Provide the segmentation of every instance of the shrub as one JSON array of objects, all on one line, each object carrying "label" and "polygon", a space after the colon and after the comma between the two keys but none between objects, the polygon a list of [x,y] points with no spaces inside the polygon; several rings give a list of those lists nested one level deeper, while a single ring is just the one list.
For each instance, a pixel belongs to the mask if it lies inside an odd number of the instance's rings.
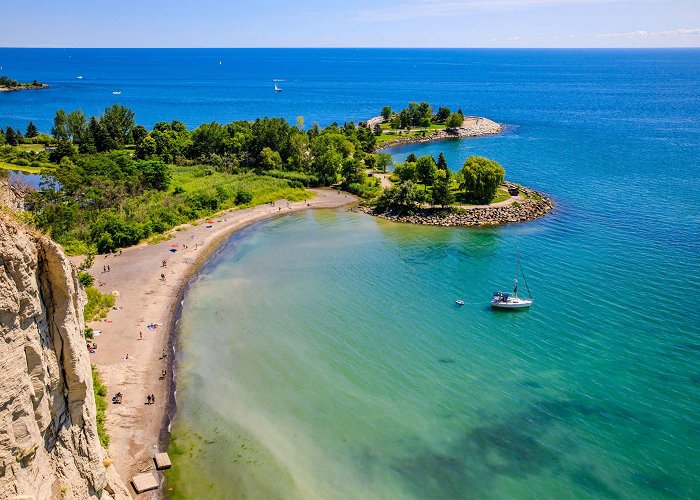
[{"label": "shrub", "polygon": [[85,289],[88,300],[84,308],[84,317],[86,322],[104,318],[107,316],[107,312],[114,306],[115,298],[110,294],[103,294],[93,286],[88,286]]},{"label": "shrub", "polygon": [[238,205],[242,205],[247,204],[251,202],[253,198],[253,194],[249,191],[245,190],[241,190],[236,193],[235,204]]},{"label": "shrub", "polygon": [[85,288],[89,287],[87,286],[92,286],[94,282],[94,277],[88,273],[86,272],[79,272],[78,275],[79,281],[81,285]]},{"label": "shrub", "polygon": [[102,382],[98,372],[93,364],[92,369],[93,390],[95,395],[96,411],[97,431],[100,442],[103,447],[107,448],[109,444],[110,438],[107,433],[105,423],[106,425],[107,393],[107,388]]}]

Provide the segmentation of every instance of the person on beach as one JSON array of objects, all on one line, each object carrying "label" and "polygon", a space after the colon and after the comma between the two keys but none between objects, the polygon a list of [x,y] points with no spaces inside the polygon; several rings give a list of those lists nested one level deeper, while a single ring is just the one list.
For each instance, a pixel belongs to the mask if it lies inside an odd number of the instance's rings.
[{"label": "person on beach", "polygon": [[143,340],[143,334],[141,330],[139,333],[139,340]]},{"label": "person on beach", "polygon": [[107,265],[107,272],[110,272],[111,270],[109,265]]},{"label": "person on beach", "polygon": [[161,273],[161,281],[165,282],[166,279],[164,274]]}]

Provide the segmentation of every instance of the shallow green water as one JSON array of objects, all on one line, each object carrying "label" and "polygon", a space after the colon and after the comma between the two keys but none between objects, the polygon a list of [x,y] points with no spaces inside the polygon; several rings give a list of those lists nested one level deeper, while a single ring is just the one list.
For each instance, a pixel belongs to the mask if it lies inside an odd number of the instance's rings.
[{"label": "shallow green water", "polygon": [[[598,244],[610,238],[604,233],[579,242],[581,226],[561,212],[533,223],[486,230],[467,230],[397,225],[357,213],[320,211],[294,215],[250,227],[231,240],[188,291],[178,332],[177,414],[171,451],[175,466],[168,479],[175,498],[430,498],[691,497],[699,494],[698,370],[697,345],[689,340],[696,328],[662,296],[655,304],[643,304],[659,288],[671,286],[661,275],[654,285],[640,283],[629,305],[617,300],[629,291],[627,272],[645,261],[643,249],[633,263],[613,248],[601,250]],[[536,303],[528,312],[498,313],[487,308],[492,289],[510,287],[516,249],[520,249]],[[457,297],[468,302],[461,308],[453,303]]]}]

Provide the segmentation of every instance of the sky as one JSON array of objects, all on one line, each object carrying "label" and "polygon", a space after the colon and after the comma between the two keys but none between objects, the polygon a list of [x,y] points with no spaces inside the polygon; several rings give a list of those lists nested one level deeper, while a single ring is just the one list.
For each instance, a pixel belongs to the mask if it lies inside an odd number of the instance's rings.
[{"label": "sky", "polygon": [[549,47],[572,48],[595,47],[700,47],[700,0],[246,0],[122,0],[118,2],[101,0],[42,0],[26,1],[0,0],[0,47],[456,47]]}]

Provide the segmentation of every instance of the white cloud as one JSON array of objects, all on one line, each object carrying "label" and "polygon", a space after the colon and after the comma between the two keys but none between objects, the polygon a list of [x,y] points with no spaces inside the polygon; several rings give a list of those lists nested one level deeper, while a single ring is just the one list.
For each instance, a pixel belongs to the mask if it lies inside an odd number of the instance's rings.
[{"label": "white cloud", "polygon": [[464,12],[472,11],[517,10],[530,7],[583,4],[605,4],[627,2],[631,0],[467,0],[457,1],[425,0],[416,0],[407,2],[399,2],[391,6],[365,10],[358,12],[357,19],[364,21],[398,21],[428,17],[438,17],[458,15]]},{"label": "white cloud", "polygon": [[642,30],[630,32],[616,33],[601,33],[590,35],[586,35],[583,37],[614,38],[634,38],[657,37],[680,36],[700,36],[700,29],[679,28],[675,30],[653,31],[648,31]]}]

